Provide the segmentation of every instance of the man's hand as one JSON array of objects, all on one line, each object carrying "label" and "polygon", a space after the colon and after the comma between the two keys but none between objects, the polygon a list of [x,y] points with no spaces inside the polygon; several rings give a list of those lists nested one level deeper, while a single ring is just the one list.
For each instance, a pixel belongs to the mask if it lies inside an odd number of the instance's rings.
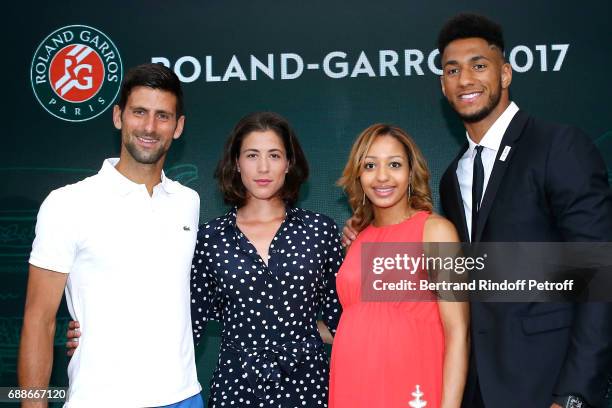
[{"label": "man's hand", "polygon": [[67,340],[66,344],[67,352],[67,356],[72,356],[76,350],[79,344],[79,338],[81,335],[80,330],[80,325],[78,321],[69,321],[69,329],[66,334]]},{"label": "man's hand", "polygon": [[325,344],[333,344],[333,336],[326,324],[321,320],[317,320],[317,327],[322,340]]},{"label": "man's hand", "polygon": [[342,237],[341,242],[344,247],[349,247],[352,243],[357,237],[357,236],[360,231],[357,230],[355,226],[357,219],[353,216],[347,220],[344,227],[342,231]]}]

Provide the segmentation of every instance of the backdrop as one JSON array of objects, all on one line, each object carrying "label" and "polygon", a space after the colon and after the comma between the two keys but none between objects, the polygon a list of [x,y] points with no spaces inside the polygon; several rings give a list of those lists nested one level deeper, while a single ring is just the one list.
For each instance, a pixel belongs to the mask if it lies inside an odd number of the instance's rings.
[{"label": "backdrop", "polygon": [[[509,2],[439,0],[435,2],[400,0],[363,1],[205,1],[11,2],[4,6],[3,42],[8,48],[4,62],[6,127],[2,137],[0,211],[0,386],[16,385],[16,356],[23,308],[27,266],[36,214],[42,200],[51,190],[97,172],[104,158],[118,155],[119,137],[111,122],[112,105],[125,68],[153,60],[171,66],[184,82],[187,116],[185,133],[172,147],[166,167],[167,174],[200,192],[202,221],[220,215],[225,209],[212,176],[223,142],[236,121],[249,111],[275,110],[289,119],[299,135],[311,166],[311,178],[302,191],[301,206],[330,215],[341,225],[350,213],[341,190],[335,186],[355,136],[363,129],[374,122],[390,122],[403,127],[415,138],[429,162],[436,205],[438,180],[465,137],[463,128],[442,97],[439,84],[439,57],[434,47],[438,29],[447,18],[460,11],[475,11],[488,15],[504,26],[507,45],[506,55],[515,70],[510,94],[519,107],[547,119],[578,125],[590,134],[612,168],[612,118],[610,70],[612,59],[611,3],[605,0],[588,2],[516,0]],[[206,341],[197,350],[199,376],[206,393],[217,350],[219,328],[212,324]],[[67,316],[64,307],[59,320],[52,385],[65,385],[64,328]],[[117,322],[118,332],[129,332],[129,322]],[[129,341],[127,346],[108,345],[129,356]]]}]

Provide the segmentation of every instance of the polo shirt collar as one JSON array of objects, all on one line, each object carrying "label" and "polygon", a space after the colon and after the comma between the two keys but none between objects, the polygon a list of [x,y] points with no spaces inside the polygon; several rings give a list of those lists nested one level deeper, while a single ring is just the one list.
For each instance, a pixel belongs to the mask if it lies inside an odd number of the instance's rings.
[{"label": "polo shirt collar", "polygon": [[161,183],[157,186],[161,185],[165,192],[169,194],[175,193],[175,192],[179,191],[179,183],[166,177],[164,172],[162,169],[161,178]]},{"label": "polo shirt collar", "polygon": [[[111,190],[119,195],[126,195],[132,192],[141,190],[145,185],[136,183],[126,177],[117,170],[116,166],[119,161],[119,158],[109,158],[104,161],[98,174],[106,181]],[[178,183],[166,177],[164,172],[162,170],[161,178],[161,182],[153,188],[155,189],[162,188],[164,192],[170,194],[178,191]]]}]

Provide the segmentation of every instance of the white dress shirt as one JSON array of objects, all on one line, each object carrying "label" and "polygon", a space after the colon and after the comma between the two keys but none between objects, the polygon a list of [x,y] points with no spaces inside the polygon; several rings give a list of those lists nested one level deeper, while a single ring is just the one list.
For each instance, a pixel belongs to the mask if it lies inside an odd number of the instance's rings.
[{"label": "white dress shirt", "polygon": [[[484,169],[484,178],[483,193],[481,199],[485,196],[487,186],[502,139],[511,121],[520,108],[512,101],[510,104],[484,135],[479,145],[483,147],[481,156]],[[472,189],[474,160],[476,155],[475,147],[478,146],[469,136],[466,131],[466,137],[469,144],[468,148],[458,162],[456,173],[460,188],[465,214],[465,218],[470,238],[472,234],[471,228],[472,224]]]}]

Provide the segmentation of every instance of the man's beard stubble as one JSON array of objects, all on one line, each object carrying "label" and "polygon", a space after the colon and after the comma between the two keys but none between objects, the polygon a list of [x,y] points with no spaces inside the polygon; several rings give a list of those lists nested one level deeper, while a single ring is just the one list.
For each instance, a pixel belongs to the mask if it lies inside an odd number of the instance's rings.
[{"label": "man's beard stubble", "polygon": [[502,85],[501,80],[496,92],[491,93],[487,104],[483,108],[476,112],[469,114],[463,114],[457,110],[454,104],[450,103],[453,109],[465,123],[475,123],[480,121],[487,117],[498,105],[501,99],[501,89]]},{"label": "man's beard stubble", "polygon": [[[148,152],[142,150],[137,147],[132,138],[131,138],[124,144],[129,154],[133,157],[136,162],[143,164],[155,164],[165,155],[167,151],[162,145],[156,150]],[[134,138],[141,135],[133,135]],[[149,137],[152,135],[146,135]],[[155,138],[158,140],[160,138]]]}]

